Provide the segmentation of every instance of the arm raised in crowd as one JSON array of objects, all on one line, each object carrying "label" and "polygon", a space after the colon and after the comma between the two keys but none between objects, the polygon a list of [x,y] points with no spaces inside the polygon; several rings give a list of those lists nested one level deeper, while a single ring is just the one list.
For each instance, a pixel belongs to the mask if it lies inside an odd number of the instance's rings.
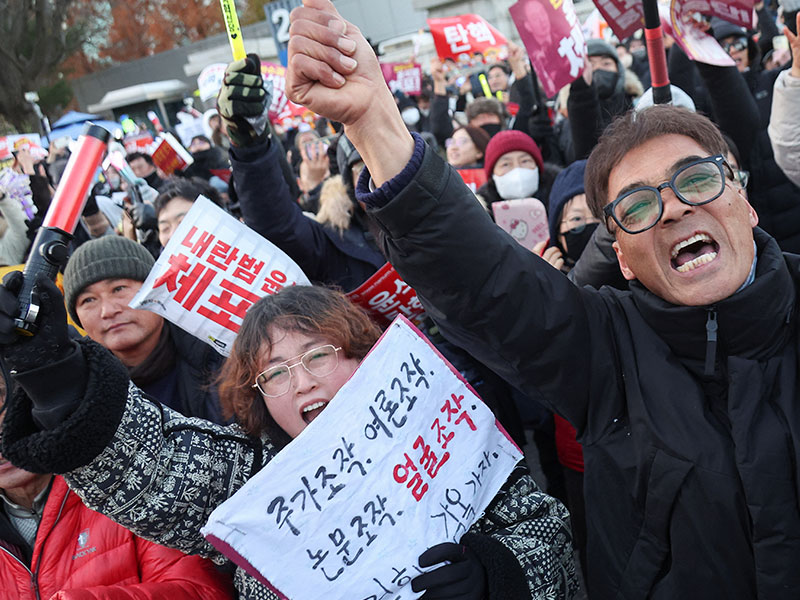
[{"label": "arm raised in crowd", "polygon": [[[548,399],[569,398],[557,408],[579,424],[585,422],[590,382],[574,377],[573,367],[581,372],[591,359],[606,362],[613,357],[592,357],[592,344],[588,344],[589,324],[597,315],[598,335],[603,335],[603,317],[596,312],[599,305],[543,261],[496,228],[457,173],[423,143],[407,132],[370,47],[355,27],[342,21],[328,0],[305,0],[304,7],[293,10],[287,91],[291,98],[319,113],[344,122],[348,137],[360,152],[369,172],[362,174],[357,192],[383,230],[382,246],[403,278],[416,290],[440,328],[454,343],[470,350],[473,355],[508,381],[527,389],[535,385]],[[537,357],[522,363],[507,358],[512,356]],[[336,48],[353,48],[348,42],[355,41],[355,48],[344,53]],[[341,60],[342,55],[356,59],[357,64]],[[367,187],[369,178],[376,189],[372,194]],[[601,385],[616,385],[610,378]]]},{"label": "arm raised in crowd", "polygon": [[433,96],[431,100],[430,113],[431,132],[435,137],[438,142],[443,148],[447,139],[452,136],[453,130],[452,122],[449,110],[449,97],[447,91],[447,84],[442,62],[438,57],[434,57],[431,61],[431,74],[433,81]]},{"label": "arm raised in crowd", "polygon": [[[777,164],[794,184],[800,186],[800,35],[795,35],[786,27],[785,33],[790,42],[793,58],[791,69],[783,71],[775,82],[770,122],[768,132],[774,153],[774,158]],[[797,24],[800,29],[800,12],[797,17]]]}]

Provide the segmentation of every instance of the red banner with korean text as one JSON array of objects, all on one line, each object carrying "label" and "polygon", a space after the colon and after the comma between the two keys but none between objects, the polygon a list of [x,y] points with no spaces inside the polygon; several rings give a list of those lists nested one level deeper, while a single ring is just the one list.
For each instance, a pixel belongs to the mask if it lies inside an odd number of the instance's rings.
[{"label": "red banner with korean text", "polygon": [[386,82],[392,92],[400,91],[410,96],[415,96],[421,94],[422,80],[422,68],[420,64],[416,63],[380,63],[381,69]]},{"label": "red banner with korean text", "polygon": [[582,73],[586,48],[583,32],[571,0],[520,0],[509,8],[510,13],[536,73],[548,97],[554,97],[562,87],[572,82]]},{"label": "red banner with korean text", "polygon": [[372,317],[380,326],[385,328],[400,313],[413,322],[417,323],[421,322],[425,312],[414,290],[402,280],[391,264],[387,263],[358,288],[346,294],[350,300],[367,310]]},{"label": "red banner with korean text", "polygon": [[472,169],[459,169],[457,170],[466,184],[472,191],[474,193],[487,182],[487,177],[484,170],[479,168]]},{"label": "red banner with korean text", "polygon": [[466,14],[452,17],[429,19],[427,20],[438,56],[442,59],[450,58],[458,62],[469,62],[473,54],[478,53],[484,56],[494,52],[499,52],[500,48],[507,45],[507,39],[496,29],[480,16],[475,14]]}]

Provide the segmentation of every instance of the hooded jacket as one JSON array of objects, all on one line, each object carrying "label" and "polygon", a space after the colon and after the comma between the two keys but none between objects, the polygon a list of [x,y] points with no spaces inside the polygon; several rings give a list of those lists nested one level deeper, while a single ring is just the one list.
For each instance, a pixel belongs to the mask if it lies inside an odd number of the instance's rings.
[{"label": "hooded jacket", "polygon": [[201,598],[211,600],[231,599],[233,590],[229,578],[223,575],[207,560],[166,548],[140,538],[103,516],[85,507],[75,493],[71,492],[62,478],[56,476],[52,483],[30,558],[23,552],[14,552],[24,543],[4,513],[0,509],[0,596],[5,600],[135,600],[187,600]]},{"label": "hooded jacket", "polygon": [[[800,594],[800,497],[799,482],[800,416],[798,373],[797,287],[800,280],[800,257],[782,254],[772,238],[756,229],[757,265],[754,283],[712,307],[673,306],[634,282],[630,291],[580,288],[508,236],[499,235],[452,170],[417,140],[413,159],[396,178],[370,194],[364,172],[357,191],[385,232],[384,247],[398,271],[417,291],[444,334],[529,395],[535,394],[575,426],[584,449],[589,585],[592,598],[716,599],[797,598]],[[706,334],[713,320],[718,325],[717,340]]]}]

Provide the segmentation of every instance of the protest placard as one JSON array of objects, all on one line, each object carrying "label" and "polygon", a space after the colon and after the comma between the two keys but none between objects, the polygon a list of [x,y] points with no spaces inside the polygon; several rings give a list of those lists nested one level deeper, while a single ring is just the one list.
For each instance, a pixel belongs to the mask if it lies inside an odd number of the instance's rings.
[{"label": "protest placard", "polygon": [[523,455],[497,423],[494,416],[456,371],[402,315],[389,328],[320,416],[233,496],[215,510],[201,533],[224,554],[286,598],[309,600],[405,600],[419,596],[410,590],[409,580],[422,572],[417,559],[424,550],[446,541],[457,542],[484,511]]},{"label": "protest placard", "polygon": [[411,96],[421,94],[422,70],[421,64],[415,63],[399,63],[393,62],[380,64],[383,75],[386,82],[392,92],[399,91]]},{"label": "protest placard", "polygon": [[166,175],[170,175],[177,171],[182,170],[194,163],[194,158],[171,133],[165,132],[159,136],[157,146],[153,151],[151,156],[154,164]]},{"label": "protest placard", "polygon": [[510,13],[536,73],[548,97],[554,97],[561,88],[575,80],[583,71],[586,44],[581,26],[571,0],[520,0],[509,8]]},{"label": "protest placard", "polygon": [[475,14],[466,14],[452,17],[428,19],[427,20],[438,56],[442,59],[451,58],[458,62],[469,62],[474,53],[485,55],[489,52],[499,52],[500,47],[507,46],[507,40],[502,34],[480,16]]},{"label": "protest placard", "polygon": [[754,7],[756,0],[680,0],[678,11],[684,14],[695,12],[702,14],[715,16],[749,29],[753,28],[755,23],[755,18]]},{"label": "protest placard", "polygon": [[425,312],[414,290],[403,280],[389,262],[382,267],[358,288],[346,294],[351,301],[363,307],[381,327],[386,328],[398,314],[403,314],[412,321],[418,324],[421,320]]},{"label": "protest placard", "polygon": [[595,5],[618,39],[622,40],[628,37],[643,27],[643,9],[641,0],[594,0]]},{"label": "protest placard", "polygon": [[487,182],[487,177],[485,171],[481,168],[464,168],[456,170],[470,189],[474,193]]},{"label": "protest placard", "polygon": [[519,243],[530,250],[538,243],[549,238],[549,229],[546,210],[542,202],[534,197],[521,199],[500,201],[492,203],[492,209],[496,224],[507,232]]},{"label": "protest placard", "polygon": [[715,38],[699,29],[696,23],[683,8],[683,4],[676,0],[660,0],[658,6],[663,30],[668,35],[673,38],[690,59],[705,63],[720,66],[734,66],[736,61],[722,48]]},{"label": "protest placard", "polygon": [[19,150],[21,146],[33,150],[33,154],[39,159],[43,158],[47,153],[45,150],[43,157],[39,151],[43,151],[41,144],[41,138],[39,134],[33,133],[27,133],[23,134],[14,134],[6,136],[0,136],[0,160],[8,160],[13,158],[12,152]]},{"label": "protest placard", "polygon": [[220,353],[227,356],[246,312],[259,298],[274,293],[287,286],[310,283],[301,269],[285,254],[270,242],[200,195],[183,219],[137,294],[130,302],[131,308],[152,310],[212,346]]},{"label": "protest placard", "polygon": [[216,63],[207,66],[202,70],[197,79],[198,89],[201,100],[205,102],[216,96],[221,88],[223,82],[226,65],[222,63]]}]

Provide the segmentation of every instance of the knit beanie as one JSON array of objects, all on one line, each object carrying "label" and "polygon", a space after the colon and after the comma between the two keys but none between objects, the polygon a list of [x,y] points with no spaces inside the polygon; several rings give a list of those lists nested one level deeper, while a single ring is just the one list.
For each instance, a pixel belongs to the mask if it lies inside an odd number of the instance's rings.
[{"label": "knit beanie", "polygon": [[559,234],[559,226],[562,219],[562,212],[565,204],[575,196],[580,194],[585,193],[584,178],[587,160],[579,160],[571,164],[559,173],[553,183],[549,196],[548,217],[550,237],[550,245],[555,245]]},{"label": "knit beanie", "polygon": [[516,151],[523,151],[529,153],[534,159],[541,174],[543,170],[543,161],[541,151],[532,138],[528,135],[520,131],[514,130],[507,130],[499,132],[493,136],[486,148],[484,159],[484,170],[487,178],[491,179],[494,166],[501,156],[509,152]]},{"label": "knit beanie", "polygon": [[65,269],[63,281],[65,299],[70,316],[79,326],[81,324],[75,309],[77,298],[87,287],[99,281],[118,278],[125,278],[143,282],[147,277],[155,262],[153,256],[140,244],[129,239],[111,235],[88,241],[78,247],[70,258]]}]

